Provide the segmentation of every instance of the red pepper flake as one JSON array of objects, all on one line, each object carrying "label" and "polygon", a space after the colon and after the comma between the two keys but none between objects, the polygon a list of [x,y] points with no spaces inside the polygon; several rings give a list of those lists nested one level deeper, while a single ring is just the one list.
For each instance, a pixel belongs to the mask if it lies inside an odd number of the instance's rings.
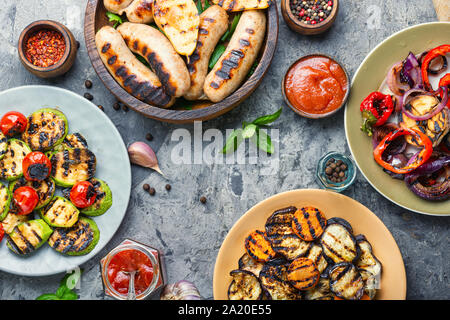
[{"label": "red pepper flake", "polygon": [[48,67],[53,65],[57,63],[63,56],[66,48],[66,44],[64,38],[60,32],[55,31],[51,30],[43,29],[32,34],[28,39],[26,45],[25,55],[28,61],[34,65],[38,67]]}]

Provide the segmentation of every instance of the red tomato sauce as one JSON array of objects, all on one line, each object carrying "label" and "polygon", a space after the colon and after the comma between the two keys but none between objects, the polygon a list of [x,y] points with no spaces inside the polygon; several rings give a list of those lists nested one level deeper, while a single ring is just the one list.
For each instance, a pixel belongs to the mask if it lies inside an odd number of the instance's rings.
[{"label": "red tomato sauce", "polygon": [[321,56],[312,56],[300,60],[289,69],[285,79],[285,93],[289,101],[293,107],[303,112],[310,114],[323,114],[328,113],[340,107],[344,99],[347,92],[347,78],[345,72],[339,64],[329,58]]},{"label": "red tomato sauce", "polygon": [[150,285],[152,281],[154,273],[153,266],[148,256],[140,251],[133,249],[129,249],[120,252],[114,255],[109,264],[107,269],[108,279],[112,287],[121,294],[125,295],[128,293],[129,281],[129,275],[125,272],[136,271],[135,282],[136,295],[143,293]]}]

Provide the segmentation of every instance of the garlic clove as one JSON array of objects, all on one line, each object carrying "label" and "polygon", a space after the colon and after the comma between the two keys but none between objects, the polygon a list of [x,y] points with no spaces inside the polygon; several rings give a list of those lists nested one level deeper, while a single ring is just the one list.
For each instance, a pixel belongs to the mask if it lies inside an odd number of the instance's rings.
[{"label": "garlic clove", "polygon": [[144,167],[152,169],[164,176],[159,166],[157,156],[153,150],[150,146],[143,142],[133,142],[128,148],[128,152],[131,163]]}]

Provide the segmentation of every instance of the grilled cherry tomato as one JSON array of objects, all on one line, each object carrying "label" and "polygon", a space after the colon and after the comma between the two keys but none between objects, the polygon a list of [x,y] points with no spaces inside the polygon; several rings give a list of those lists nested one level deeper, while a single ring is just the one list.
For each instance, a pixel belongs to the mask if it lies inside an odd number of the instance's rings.
[{"label": "grilled cherry tomato", "polygon": [[45,154],[41,152],[36,151],[28,154],[23,160],[22,167],[25,179],[31,181],[41,181],[46,179],[50,175],[51,169],[51,163],[49,159]]},{"label": "grilled cherry tomato", "polygon": [[32,188],[28,186],[20,187],[15,190],[13,195],[14,203],[18,210],[18,215],[27,215],[31,213],[35,208],[38,203],[39,199],[37,192]]},{"label": "grilled cherry tomato", "polygon": [[11,137],[24,132],[27,126],[28,121],[27,119],[22,113],[14,111],[10,111],[12,112],[7,112],[2,118],[0,122],[0,128],[4,135],[8,137]]},{"label": "grilled cherry tomato", "polygon": [[5,232],[2,224],[0,222],[0,242],[1,242],[4,236]]},{"label": "grilled cherry tomato", "polygon": [[91,206],[95,201],[97,195],[94,186],[88,181],[82,181],[75,184],[72,188],[70,194],[70,199],[75,206],[79,208],[85,208]]}]

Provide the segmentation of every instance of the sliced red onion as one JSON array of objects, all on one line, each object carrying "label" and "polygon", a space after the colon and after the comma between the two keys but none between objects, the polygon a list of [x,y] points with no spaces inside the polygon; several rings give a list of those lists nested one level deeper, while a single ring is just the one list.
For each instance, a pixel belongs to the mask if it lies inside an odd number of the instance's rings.
[{"label": "sliced red onion", "polygon": [[439,56],[430,61],[430,63],[428,69],[428,71],[430,74],[437,75],[446,69],[448,65],[448,62],[446,56]]},{"label": "sliced red onion", "polygon": [[410,85],[402,83],[400,77],[400,73],[403,67],[403,66],[402,62],[398,62],[400,63],[395,64],[390,70],[387,76],[386,81],[389,88],[394,94],[398,96],[402,96],[404,93],[410,89]]},{"label": "sliced red onion", "polygon": [[408,83],[410,88],[423,88],[423,81],[420,68],[420,65],[415,55],[411,51],[407,57],[402,64],[402,68],[400,72],[400,78],[401,82]]},{"label": "sliced red onion", "polygon": [[416,121],[422,121],[427,120],[433,117],[442,111],[445,106],[446,106],[448,99],[448,91],[445,87],[441,87],[438,91],[442,91],[443,92],[443,96],[441,101],[433,110],[433,111],[427,114],[421,116],[417,116],[406,110],[406,107],[408,103],[408,99],[412,94],[417,93],[423,94],[426,95],[435,95],[431,93],[420,89],[412,89],[405,93],[403,97],[403,101],[402,112],[407,116],[412,119]]}]

